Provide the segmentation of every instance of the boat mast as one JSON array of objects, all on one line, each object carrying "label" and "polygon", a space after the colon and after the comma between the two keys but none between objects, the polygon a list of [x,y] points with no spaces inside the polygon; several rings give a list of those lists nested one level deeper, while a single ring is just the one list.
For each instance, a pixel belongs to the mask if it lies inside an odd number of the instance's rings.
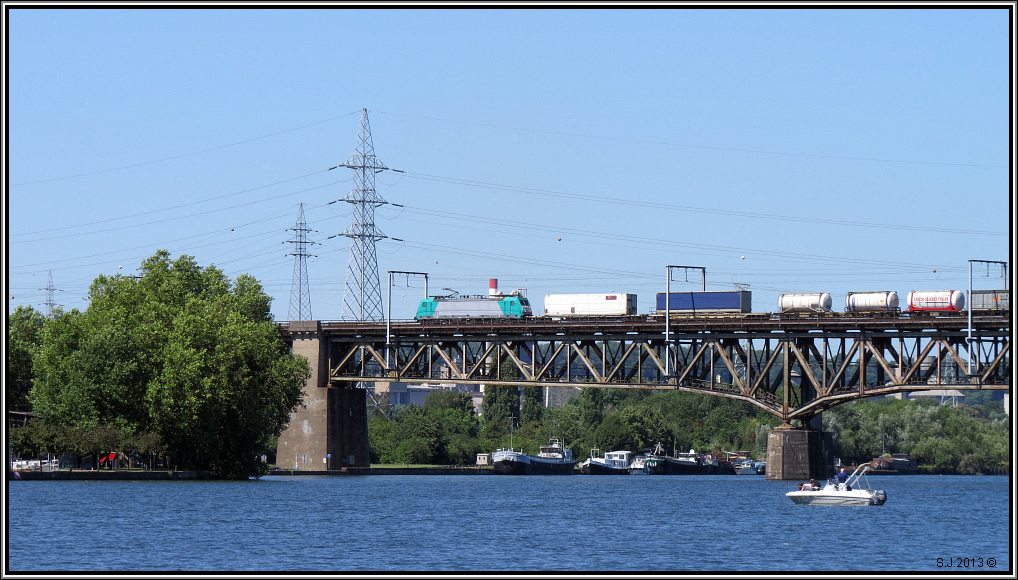
[{"label": "boat mast", "polygon": [[510,418],[510,451],[514,450],[513,449],[513,441],[514,423],[515,417],[511,415]]}]

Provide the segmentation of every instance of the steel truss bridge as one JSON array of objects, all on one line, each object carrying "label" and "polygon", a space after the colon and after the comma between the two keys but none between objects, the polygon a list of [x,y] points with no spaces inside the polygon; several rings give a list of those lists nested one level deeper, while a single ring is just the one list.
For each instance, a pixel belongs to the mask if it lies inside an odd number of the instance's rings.
[{"label": "steel truss bridge", "polygon": [[[865,318],[834,312],[826,315],[785,315],[771,314],[672,316],[666,338],[664,317],[655,315],[613,318],[456,319],[421,322],[320,322],[317,327],[328,362],[330,385],[368,382],[450,383],[472,385],[654,389],[704,393],[749,402],[789,422],[794,418],[806,422],[816,414],[844,401],[895,393],[943,389],[1010,389],[1010,315],[973,316],[970,332],[967,316],[911,316],[902,312]],[[308,323],[282,323],[283,336],[297,337],[290,327]]]}]

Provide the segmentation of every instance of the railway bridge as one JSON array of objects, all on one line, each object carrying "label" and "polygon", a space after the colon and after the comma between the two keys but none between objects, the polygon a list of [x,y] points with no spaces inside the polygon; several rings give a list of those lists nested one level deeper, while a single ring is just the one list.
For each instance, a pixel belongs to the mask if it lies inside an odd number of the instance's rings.
[{"label": "railway bridge", "polygon": [[682,390],[746,401],[779,417],[783,424],[769,435],[767,458],[769,479],[824,478],[831,464],[830,437],[820,430],[819,413],[843,402],[880,395],[948,388],[1010,390],[1010,313],[972,316],[971,326],[965,313],[934,315],[893,312],[861,317],[849,313],[672,315],[667,323],[663,315],[617,317],[492,319],[484,318],[420,321],[352,322],[296,321],[280,324],[280,330],[295,352],[308,358],[314,372],[305,389],[305,406],[294,413],[287,429],[280,437],[277,458],[281,466],[291,456],[300,469],[320,470],[368,466],[365,383],[407,382],[521,386]]}]

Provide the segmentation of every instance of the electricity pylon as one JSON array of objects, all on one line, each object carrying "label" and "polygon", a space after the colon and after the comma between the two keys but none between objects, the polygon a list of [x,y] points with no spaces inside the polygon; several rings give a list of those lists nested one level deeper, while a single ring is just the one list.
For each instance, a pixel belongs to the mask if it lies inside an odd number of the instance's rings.
[{"label": "electricity pylon", "polygon": [[307,234],[310,230],[306,225],[302,202],[299,207],[299,213],[295,227],[289,229],[295,233],[295,239],[286,241],[294,244],[294,250],[290,255],[294,255],[294,266],[289,309],[289,320],[298,321],[312,320],[312,314],[307,267],[307,258],[311,256],[307,251],[308,246],[315,243],[307,240]]},{"label": "electricity pylon", "polygon": [[362,109],[361,127],[355,152],[345,163],[335,166],[354,169],[353,180],[354,184],[350,193],[340,200],[352,204],[352,222],[350,227],[339,235],[352,239],[340,319],[347,320],[366,320],[381,321],[384,317],[375,246],[376,242],[387,237],[374,225],[374,209],[388,203],[375,190],[375,174],[390,169],[375,157],[372,138],[366,109]]},{"label": "electricity pylon", "polygon": [[45,304],[47,311],[47,317],[52,319],[54,308],[56,305],[54,299],[54,293],[56,289],[53,284],[52,273],[52,269],[48,273],[48,281],[47,286],[43,289],[47,291]]}]

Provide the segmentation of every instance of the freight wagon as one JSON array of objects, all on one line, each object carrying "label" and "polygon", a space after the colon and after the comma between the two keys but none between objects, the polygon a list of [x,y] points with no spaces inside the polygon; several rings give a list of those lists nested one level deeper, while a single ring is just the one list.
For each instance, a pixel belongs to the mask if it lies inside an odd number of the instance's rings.
[{"label": "freight wagon", "polygon": [[970,298],[970,307],[973,311],[980,310],[1009,310],[1009,298],[1010,292],[1007,288],[1002,290],[972,290]]},{"label": "freight wagon", "polygon": [[790,293],[788,294],[780,294],[778,302],[778,308],[779,312],[812,312],[823,313],[830,312],[832,308],[832,299],[830,293]]},{"label": "freight wagon", "polygon": [[965,303],[965,295],[963,292],[954,290],[942,291],[913,291],[908,292],[907,300],[908,310],[913,312],[924,311],[960,311],[964,309]]},{"label": "freight wagon", "polygon": [[[713,292],[671,292],[667,304],[667,309],[671,312],[726,312],[751,313],[751,291],[715,291]],[[656,307],[657,313],[664,313],[666,309],[666,293],[657,293]]]},{"label": "freight wagon", "polygon": [[637,314],[637,295],[625,293],[607,293],[605,294],[549,294],[544,296],[544,314],[548,316],[600,316],[607,315],[624,316]]},{"label": "freight wagon", "polygon": [[877,292],[849,292],[846,297],[846,312],[868,312],[894,310],[898,309],[898,297],[896,292],[892,291],[881,291]]}]

